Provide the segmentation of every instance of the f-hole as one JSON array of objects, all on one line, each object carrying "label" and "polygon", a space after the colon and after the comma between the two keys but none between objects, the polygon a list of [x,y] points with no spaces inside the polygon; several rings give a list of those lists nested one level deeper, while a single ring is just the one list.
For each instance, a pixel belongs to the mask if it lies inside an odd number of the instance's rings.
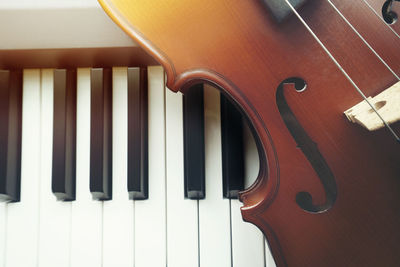
[{"label": "f-hole", "polygon": [[400,0],[386,0],[382,7],[382,14],[383,18],[387,24],[391,25],[397,22],[398,17],[397,13],[396,13],[392,10],[392,6],[394,1],[400,1]]},{"label": "f-hole", "polygon": [[279,85],[276,92],[276,102],[282,118],[287,128],[296,142],[298,147],[303,153],[311,165],[318,176],[324,188],[326,197],[325,203],[321,204],[314,204],[312,196],[309,192],[298,192],[296,195],[296,201],[299,207],[308,212],[313,213],[320,213],[329,210],[335,203],[337,196],[337,187],[334,176],[323,156],[319,151],[317,145],[308,135],[296,118],[286,101],[284,94],[284,84],[292,84],[299,94],[307,89],[307,84],[303,79],[294,77],[283,80]]}]

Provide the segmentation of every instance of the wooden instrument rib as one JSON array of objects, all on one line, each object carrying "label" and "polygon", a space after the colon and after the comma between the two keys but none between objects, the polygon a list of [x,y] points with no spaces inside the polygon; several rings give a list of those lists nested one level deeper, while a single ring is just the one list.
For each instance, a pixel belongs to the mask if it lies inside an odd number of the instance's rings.
[{"label": "wooden instrument rib", "polygon": [[[347,78],[295,15],[281,23],[277,22],[260,1],[197,0],[191,1],[152,1],[98,0],[110,17],[147,52],[163,65],[167,73],[167,86],[174,91],[184,91],[191,85],[202,82],[215,84],[237,103],[252,124],[260,157],[260,171],[256,183],[239,195],[243,202],[242,213],[244,219],[258,226],[266,236],[278,266],[395,266],[399,263],[400,209],[399,151],[388,131],[384,130],[369,135],[345,120],[342,112],[363,99]],[[322,41],[351,79],[368,95],[375,95],[396,81],[395,73],[400,74],[400,42],[387,25],[362,1],[335,0],[331,1],[354,25],[387,64],[383,64],[349,26],[329,2],[324,0],[305,4],[298,12],[311,29]],[[285,121],[286,112],[278,109],[276,93],[281,90],[292,117],[303,131],[291,130]],[[291,77],[298,77],[305,81],[307,87],[298,91],[294,82],[285,82]],[[309,137],[305,144],[298,138],[292,138],[306,133]],[[394,124],[394,130],[399,131],[399,124]]]}]

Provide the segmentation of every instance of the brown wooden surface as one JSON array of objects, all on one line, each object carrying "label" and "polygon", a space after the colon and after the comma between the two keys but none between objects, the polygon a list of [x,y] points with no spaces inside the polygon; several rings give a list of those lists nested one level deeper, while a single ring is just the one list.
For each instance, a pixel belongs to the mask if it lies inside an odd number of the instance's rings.
[{"label": "brown wooden surface", "polygon": [[38,68],[55,68],[98,67],[131,66],[144,66],[155,65],[158,63],[139,47],[103,47],[101,48],[80,48],[58,49],[42,49],[20,50],[0,50],[0,69],[15,69]]},{"label": "brown wooden surface", "polygon": [[[381,19],[382,17],[382,7],[386,0],[365,0],[376,12],[379,16]],[[400,17],[400,3],[398,2],[393,2],[392,8],[392,12],[393,10],[397,15],[399,19]],[[390,25],[391,28],[400,35],[400,23],[398,19],[395,23]]]},{"label": "brown wooden surface", "polygon": [[[276,262],[278,266],[397,266],[400,261],[400,182],[399,147],[386,129],[371,133],[349,123],[342,112],[363,99],[297,18],[293,17],[281,24],[277,24],[259,1],[206,0],[178,1],[100,0],[107,13],[152,56],[165,67],[168,77],[167,86],[174,91],[184,90],[194,83],[204,81],[217,85],[236,101],[251,121],[257,136],[257,141],[260,157],[260,172],[256,183],[240,196],[244,204],[242,211],[244,219],[257,225],[266,235]],[[310,1],[299,11],[306,21],[367,96],[379,93],[397,80],[343,21],[326,0],[320,1]],[[304,78],[308,89],[301,93],[296,92],[290,85],[284,87],[284,95],[289,106],[306,132],[314,142],[335,176],[337,188],[337,198],[332,208],[318,214],[309,213],[300,208],[295,201],[297,193],[302,191],[311,192],[314,204],[325,202],[325,193],[319,178],[289,132],[277,108],[275,97],[278,85],[284,80],[294,76]],[[388,62],[395,72],[399,73],[399,40],[393,37],[393,33],[384,23],[375,23],[376,15],[363,1],[335,1],[338,7],[343,10],[370,43]]]}]

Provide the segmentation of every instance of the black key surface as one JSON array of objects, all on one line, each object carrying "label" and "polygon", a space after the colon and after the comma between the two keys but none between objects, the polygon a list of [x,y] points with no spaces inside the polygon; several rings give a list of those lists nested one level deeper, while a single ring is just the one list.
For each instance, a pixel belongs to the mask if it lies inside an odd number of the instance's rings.
[{"label": "black key surface", "polygon": [[20,201],[21,164],[21,147],[22,125],[22,71],[0,71],[0,201],[12,202],[16,202]]},{"label": "black key surface", "polygon": [[138,68],[128,68],[128,185],[129,199],[142,200],[148,198],[148,95],[146,75],[146,70]]},{"label": "black key surface", "polygon": [[198,84],[187,90],[183,96],[183,118],[184,140],[184,187],[185,197],[191,199],[205,199],[205,154],[204,131],[204,101],[203,84]]},{"label": "black key surface", "polygon": [[70,201],[75,200],[76,168],[76,103],[77,99],[76,72],[72,70],[58,69],[54,71],[54,80],[53,135],[52,175],[52,191],[58,200],[65,201]]},{"label": "black key surface", "polygon": [[238,198],[238,192],[244,190],[244,173],[243,126],[242,114],[240,112],[236,107],[228,98],[221,94],[220,102],[221,112],[221,131],[222,153],[223,186],[223,196],[226,198],[234,199]]},{"label": "black key surface", "polygon": [[111,200],[112,196],[112,74],[110,69],[105,69],[97,68],[91,70],[91,117],[90,140],[90,189],[93,199],[98,200]]}]

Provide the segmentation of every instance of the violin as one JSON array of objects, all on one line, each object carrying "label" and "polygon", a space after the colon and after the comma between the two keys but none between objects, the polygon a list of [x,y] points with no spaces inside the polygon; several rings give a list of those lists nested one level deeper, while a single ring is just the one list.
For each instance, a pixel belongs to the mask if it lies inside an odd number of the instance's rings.
[{"label": "violin", "polygon": [[379,113],[380,106],[371,103],[369,112],[383,119],[384,128],[371,132],[348,121],[342,113],[358,103],[378,94],[399,81],[400,71],[400,29],[395,10],[400,10],[400,3],[395,0],[307,0],[194,0],[190,1],[158,0],[98,0],[108,15],[130,36],[163,66],[167,74],[167,85],[171,90],[184,92],[194,84],[206,82],[216,86],[237,105],[250,122],[257,145],[260,163],[258,178],[252,186],[240,194],[242,219],[257,226],[265,235],[277,266],[398,266],[400,261],[400,166],[399,123],[387,124]]}]

